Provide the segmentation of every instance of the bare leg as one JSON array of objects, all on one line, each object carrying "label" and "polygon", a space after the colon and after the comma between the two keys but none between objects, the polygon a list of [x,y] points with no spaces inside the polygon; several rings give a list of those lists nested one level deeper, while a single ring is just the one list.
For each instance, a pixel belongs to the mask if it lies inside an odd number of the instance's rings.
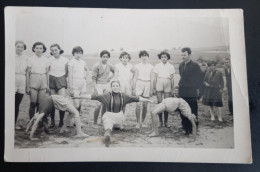
[{"label": "bare leg", "polygon": [[79,116],[79,112],[77,111],[73,105],[69,105],[67,111],[74,116],[76,125],[77,132],[77,136],[80,137],[88,137],[88,135],[84,133],[83,132],[81,128],[81,124]]},{"label": "bare leg", "polygon": [[[158,103],[161,103],[163,99],[163,92],[162,91],[158,91],[156,92],[157,98]],[[159,123],[160,121],[159,126],[160,127],[164,126],[163,125],[163,122],[162,113],[160,113],[158,114],[159,118]]]},{"label": "bare leg", "polygon": [[[51,127],[52,129],[55,125],[55,108],[53,108],[51,114],[50,113],[51,119],[50,129]],[[56,95],[56,91],[54,89],[50,89],[51,96],[52,95]]]},{"label": "bare leg", "polygon": [[147,111],[147,108],[148,102],[143,102],[142,105],[143,103],[142,114],[142,123],[144,123]]},{"label": "bare leg", "polygon": [[34,123],[35,119],[36,120],[35,116],[36,118],[36,113],[30,120],[28,124],[27,125],[25,132],[27,135],[29,131]]},{"label": "bare leg", "polygon": [[73,116],[74,115],[68,114],[65,120],[65,122],[62,127],[60,131],[60,133],[63,133],[68,131],[67,125],[68,126]]},{"label": "bare leg", "polygon": [[213,106],[209,106],[210,116],[211,114],[211,120],[214,121],[215,119],[213,108]]},{"label": "bare leg", "polygon": [[39,121],[43,118],[45,114],[43,113],[39,114],[39,115],[36,119],[36,120],[33,125],[32,128],[30,135],[30,140],[34,141],[32,140],[39,140],[37,138],[33,138],[33,136],[38,126]]},{"label": "bare leg", "polygon": [[221,107],[217,107],[218,111],[218,121],[222,122],[223,121],[222,118],[222,114]]},{"label": "bare leg", "polygon": [[136,128],[139,129],[140,129],[140,113],[142,102],[137,102],[136,105],[136,115],[137,123]]},{"label": "bare leg", "polygon": [[[170,127],[168,124],[168,112],[166,111],[164,111],[164,123],[165,127]],[[171,93],[169,92],[165,92],[164,95],[164,99],[170,97],[171,97]]]},{"label": "bare leg", "polygon": [[152,123],[153,121],[152,128],[152,133],[148,135],[150,136],[148,137],[154,137],[159,136],[158,127],[158,121],[156,115],[160,113],[161,113],[166,110],[166,107],[164,103],[159,103],[161,104],[156,105],[155,109],[153,109],[151,113]]},{"label": "bare leg", "polygon": [[30,91],[30,103],[29,114],[29,118],[32,119],[35,113],[35,109],[37,104],[38,90],[31,88]]},{"label": "bare leg", "polygon": [[[59,114],[60,118],[59,127],[62,127],[63,123],[64,115],[65,117],[65,112],[64,111],[60,111]],[[62,88],[58,90],[58,95],[60,95],[64,97],[66,96],[66,92],[65,88]]]},{"label": "bare leg", "polygon": [[101,103],[98,103],[98,104],[95,109],[94,112],[94,125],[97,125],[98,118],[100,111],[101,107]]}]

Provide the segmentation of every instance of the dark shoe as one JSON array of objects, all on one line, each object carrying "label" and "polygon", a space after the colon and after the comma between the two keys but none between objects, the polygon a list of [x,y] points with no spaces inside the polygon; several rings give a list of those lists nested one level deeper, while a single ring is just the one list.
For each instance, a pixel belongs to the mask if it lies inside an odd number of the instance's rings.
[{"label": "dark shoe", "polygon": [[167,123],[165,123],[165,127],[168,128],[170,128],[170,125]]},{"label": "dark shoe", "polygon": [[62,127],[64,123],[62,122],[60,122],[58,126],[58,127]]},{"label": "dark shoe", "polygon": [[104,136],[104,143],[106,147],[109,147],[110,143],[111,130],[106,130]]},{"label": "dark shoe", "polygon": [[50,128],[54,128],[55,126],[55,122],[53,121],[51,121]]},{"label": "dark shoe", "polygon": [[49,131],[48,124],[45,122],[42,123],[44,128],[45,133],[47,133],[48,135]]},{"label": "dark shoe", "polygon": [[159,122],[158,127],[163,127],[163,123],[161,122]]}]

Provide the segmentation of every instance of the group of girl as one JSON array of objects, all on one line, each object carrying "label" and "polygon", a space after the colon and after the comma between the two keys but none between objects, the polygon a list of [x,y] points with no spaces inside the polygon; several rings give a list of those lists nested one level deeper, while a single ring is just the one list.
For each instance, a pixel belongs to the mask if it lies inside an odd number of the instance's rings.
[{"label": "group of girl", "polygon": [[[60,116],[59,127],[62,127],[62,132],[65,131],[71,117],[64,122],[64,115],[66,110],[78,118],[81,111],[81,101],[85,98],[96,100],[102,103],[97,105],[94,116],[94,124],[97,124],[97,119],[102,104],[102,120],[105,131],[104,139],[107,146],[109,144],[111,132],[114,127],[123,128],[124,115],[126,104],[133,102],[139,102],[136,106],[136,113],[137,123],[136,128],[146,127],[144,122],[147,111],[147,102],[155,103],[148,99],[155,94],[159,104],[165,99],[174,96],[174,76],[175,70],[173,65],[168,62],[171,57],[169,53],[165,51],[161,52],[157,57],[162,61],[154,66],[148,63],[149,53],[146,51],[140,51],[139,56],[141,62],[133,67],[129,62],[132,57],[126,52],[122,52],[119,57],[120,63],[114,66],[109,63],[110,53],[105,50],[100,53],[101,60],[93,66],[92,75],[92,79],[94,87],[94,95],[86,95],[86,72],[88,69],[85,62],[80,58],[83,54],[83,49],[78,46],[73,48],[72,53],[74,58],[70,60],[62,55],[63,51],[58,44],[50,45],[51,57],[47,58],[43,55],[47,49],[43,43],[37,42],[33,44],[32,49],[34,56],[29,58],[22,53],[26,48],[24,41],[16,41],[15,45],[16,51],[16,67],[15,71],[16,75],[15,108],[15,124],[17,120],[19,112],[19,106],[25,93],[30,94],[30,99],[29,116],[32,121],[34,117],[39,120],[43,118],[43,122],[46,126],[48,112],[51,114],[51,123],[49,127],[55,127],[55,109],[60,110]],[[159,127],[169,127],[168,122],[168,112],[166,107],[158,110],[159,122]],[[78,134],[82,136],[88,136],[82,133],[81,129],[82,123],[78,119],[76,123]],[[69,86],[69,92],[73,102],[73,108],[66,99],[66,90]],[[206,87],[209,85],[207,79],[212,77],[211,75],[204,78]],[[46,97],[47,92],[56,96]],[[204,98],[208,95],[210,91],[205,91]],[[221,106],[213,103],[208,106]],[[192,122],[191,113],[187,113]],[[16,125],[16,129],[21,129],[21,126]],[[184,108],[189,109],[186,103]],[[159,135],[153,133],[151,136]],[[164,112],[164,119],[161,117]],[[172,106],[176,106],[175,111],[177,107],[174,103]],[[34,114],[38,111],[37,115]]]}]

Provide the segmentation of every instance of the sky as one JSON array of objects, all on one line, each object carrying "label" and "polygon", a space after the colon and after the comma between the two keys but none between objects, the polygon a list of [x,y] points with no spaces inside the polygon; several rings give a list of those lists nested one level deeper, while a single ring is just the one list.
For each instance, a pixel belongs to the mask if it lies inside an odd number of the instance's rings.
[{"label": "sky", "polygon": [[23,40],[30,48],[33,43],[38,41],[42,42],[49,48],[51,44],[56,43],[60,44],[66,54],[70,54],[74,46],[81,46],[86,53],[94,53],[99,52],[104,49],[118,51],[122,48],[127,51],[138,51],[144,49],[170,49],[174,47],[182,47],[187,46],[199,48],[202,47],[229,46],[228,19],[221,17],[221,14],[207,16],[195,13],[189,13],[177,10],[148,10],[104,9],[83,9],[61,8],[22,8],[17,11],[15,20],[16,26],[16,40]]}]

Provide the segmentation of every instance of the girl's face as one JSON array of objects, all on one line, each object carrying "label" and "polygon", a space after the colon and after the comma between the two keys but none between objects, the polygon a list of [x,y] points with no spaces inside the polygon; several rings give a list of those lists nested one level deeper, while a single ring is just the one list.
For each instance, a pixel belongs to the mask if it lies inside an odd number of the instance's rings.
[{"label": "girl's face", "polygon": [[121,61],[123,65],[127,65],[127,64],[129,61],[129,56],[128,55],[124,55],[123,57],[122,55]]},{"label": "girl's face", "polygon": [[23,43],[17,43],[15,47],[16,49],[16,54],[21,55],[24,50],[24,46]]},{"label": "girl's face", "polygon": [[37,56],[41,56],[42,55],[44,50],[43,45],[36,45],[34,49],[34,51]]},{"label": "girl's face", "polygon": [[114,82],[111,87],[111,88],[113,92],[118,93],[120,91],[120,87],[119,83],[115,82]]},{"label": "girl's face", "polygon": [[108,54],[103,54],[101,58],[101,60],[103,64],[107,64],[108,59],[110,58]]},{"label": "girl's face", "polygon": [[201,66],[202,73],[203,72],[205,72],[207,68],[207,66]]},{"label": "girl's face", "polygon": [[79,60],[82,56],[83,55],[82,52],[75,52],[74,55],[75,59]]},{"label": "girl's face", "polygon": [[161,55],[161,59],[162,63],[165,63],[163,64],[167,63],[168,59],[166,54],[162,54],[164,55]]},{"label": "girl's face", "polygon": [[144,63],[146,63],[148,60],[149,56],[146,55],[142,55],[141,57],[141,61]]},{"label": "girl's face", "polygon": [[210,67],[210,70],[214,72],[215,70],[216,72],[216,67],[213,63]]},{"label": "girl's face", "polygon": [[51,47],[51,49],[50,49],[53,56],[55,57],[59,57],[60,55],[60,49],[59,48],[55,46],[56,47]]}]

